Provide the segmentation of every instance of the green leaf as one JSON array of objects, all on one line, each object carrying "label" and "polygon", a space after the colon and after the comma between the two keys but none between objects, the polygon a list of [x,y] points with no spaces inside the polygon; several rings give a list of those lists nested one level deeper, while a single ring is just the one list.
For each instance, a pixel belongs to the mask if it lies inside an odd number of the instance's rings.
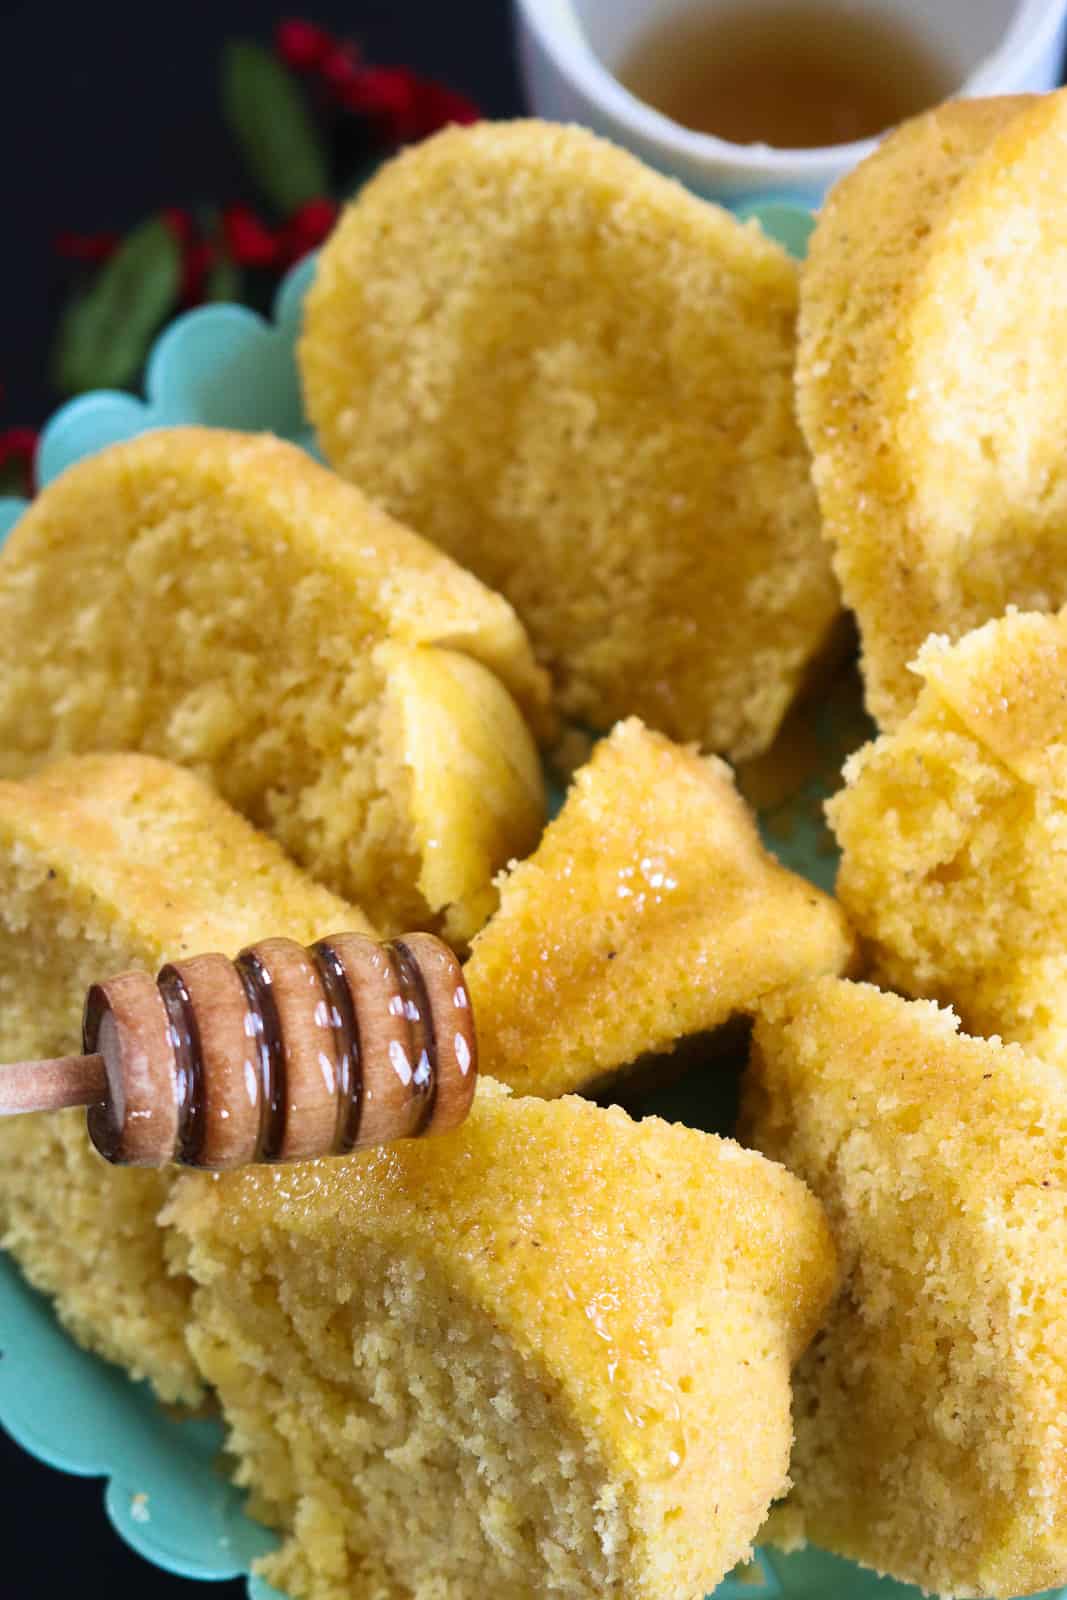
[{"label": "green leaf", "polygon": [[89,289],[69,304],[61,319],[53,355],[53,375],[58,388],[67,395],[94,388],[119,388],[130,385],[138,376],[155,333],[177,304],[181,279],[181,251],[169,227],[160,219],[153,219],[134,229],[98,274]]},{"label": "green leaf", "polygon": [[242,297],[243,274],[239,266],[228,256],[223,256],[216,263],[207,276],[204,289],[204,299],[208,302],[240,302]]},{"label": "green leaf", "polygon": [[328,194],[330,185],[327,157],[299,87],[269,51],[253,42],[233,41],[225,47],[222,72],[223,106],[226,119],[239,142],[252,175],[271,202],[286,216],[307,201]]}]

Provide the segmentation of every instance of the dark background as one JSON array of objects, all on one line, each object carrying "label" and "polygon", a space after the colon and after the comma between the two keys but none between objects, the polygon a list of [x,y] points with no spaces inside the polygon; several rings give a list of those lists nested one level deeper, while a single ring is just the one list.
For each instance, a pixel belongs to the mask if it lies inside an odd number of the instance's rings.
[{"label": "dark background", "polygon": [[[345,5],[315,0],[286,6],[245,0],[187,0],[174,6],[94,0],[79,4],[0,0],[2,83],[0,126],[4,306],[0,362],[0,426],[42,423],[58,401],[47,380],[46,356],[59,306],[71,282],[70,268],[53,256],[52,239],[59,230],[125,230],[159,207],[256,198],[219,114],[216,78],[220,47],[227,36],[252,34],[267,42],[278,18],[301,14],[352,36],[377,63],[406,63],[471,96],[488,116],[506,116],[521,109],[507,0],[354,0]],[[104,1592],[113,1600],[192,1600],[198,1591],[214,1600],[244,1600],[243,1580],[207,1588],[165,1575],[132,1554],[112,1533],[103,1509],[101,1481],[76,1479],[45,1469],[0,1433],[0,1492],[4,1554],[0,1594],[13,1600]]]}]

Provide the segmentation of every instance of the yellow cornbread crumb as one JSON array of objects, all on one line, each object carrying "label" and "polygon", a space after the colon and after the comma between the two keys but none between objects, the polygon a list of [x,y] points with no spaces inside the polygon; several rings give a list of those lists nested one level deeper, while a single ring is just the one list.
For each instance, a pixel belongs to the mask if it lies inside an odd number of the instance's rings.
[{"label": "yellow cornbread crumb", "polygon": [[958,1035],[956,1017],[927,1001],[906,1001],[864,985],[824,980],[768,998],[756,1027],[742,1125],[744,1136],[807,1182],[826,1208],[841,1260],[843,1283],[823,1328],[795,1372],[794,1498],[812,1542],[944,1596],[1016,1596],[1067,1581],[1067,1484],[1064,1471],[1064,1395],[1067,1390],[1067,1098],[1060,1073],[1018,1048]]},{"label": "yellow cornbread crumb", "polygon": [[790,1366],[812,1334],[833,1286],[834,1260],[824,1219],[809,1193],[783,1170],[725,1140],[576,1100],[518,1100],[484,1079],[469,1122],[444,1138],[286,1170],[257,1168],[178,1186],[165,1216],[179,1257],[197,1282],[191,1345],[223,1408],[240,1483],[252,1486],[255,1513],[284,1529],[286,1543],[262,1570],[296,1600],[350,1600],[352,1594],[463,1600],[476,1590],[499,1600],[670,1600],[703,1596],[748,1549],[770,1502],[788,1480]]},{"label": "yellow cornbread crumb", "polygon": [[[185,427],[160,430],[103,451],[68,470],[36,499],[0,553],[0,776],[22,777],[45,757],[74,750],[138,749],[183,763],[210,779],[226,799],[329,886],[372,907],[383,932],[437,923],[464,939],[491,909],[490,879],[509,858],[533,847],[545,813],[537,755],[509,691],[534,715],[543,713],[545,687],[515,615],[503,601],[296,448],[267,436]],[[426,816],[426,786],[432,788],[434,816]]]},{"label": "yellow cornbread crumb", "polygon": [[501,883],[501,907],[475,941],[466,974],[477,1019],[482,1070],[523,1092],[549,1097],[590,1087],[649,1052],[658,1052],[753,1008],[758,997],[776,986],[847,970],[854,946],[845,918],[832,899],[779,865],[762,847],[753,817],[737,793],[730,770],[716,758],[701,759],[630,718],[599,743],[589,763],[577,773],[560,816],[550,823],[534,856],[514,866]]},{"label": "yellow cornbread crumb", "polygon": [[530,121],[448,130],[389,163],[352,202],[320,256],[299,353],[308,411],[336,468],[511,599],[554,678],[564,712],[602,732],[631,712],[673,735],[741,758],[767,747],[840,608],[820,533],[809,463],[793,411],[797,268],[778,245],[584,130]]},{"label": "yellow cornbread crumb", "polygon": [[1047,96],[964,101],[946,105],[903,126],[833,191],[819,218],[802,278],[798,391],[799,415],[815,460],[815,480],[845,599],[859,619],[869,708],[885,730],[895,728],[915,700],[917,686],[906,670],[928,633],[958,636],[1015,605],[1033,610],[1053,610],[1067,599],[1067,388],[1062,380],[1067,351],[1067,92]]},{"label": "yellow cornbread crumb", "polygon": [[[284,933],[304,943],[340,930],[373,931],[361,913],[307,878],[194,776],[163,761],[132,755],[69,757],[24,783],[0,782],[0,1061],[43,1058],[80,1051],[82,1007],[88,985],[134,967],[154,971],[166,961],[217,950],[232,955],[254,939]],[[78,1341],[152,1382],[164,1400],[195,1402],[203,1386],[184,1340],[189,1308],[189,1283],[167,1275],[157,1218],[175,1172],[110,1167],[91,1149],[81,1110],[0,1119],[0,1237],[32,1283],[54,1297],[59,1316]]]},{"label": "yellow cornbread crumb", "polygon": [[847,786],[830,803],[827,810],[843,852],[837,890],[867,947],[873,976],[904,993],[952,1004],[971,1033],[1001,1035],[1067,1068],[1067,614],[1055,616],[1015,614],[970,633],[954,646],[936,637],[927,643],[916,664],[924,684],[918,703],[896,732],[869,745],[846,765]]}]

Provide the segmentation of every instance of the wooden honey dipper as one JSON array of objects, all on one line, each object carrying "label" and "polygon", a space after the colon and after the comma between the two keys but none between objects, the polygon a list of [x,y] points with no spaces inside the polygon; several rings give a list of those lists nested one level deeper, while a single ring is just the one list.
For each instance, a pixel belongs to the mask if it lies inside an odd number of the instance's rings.
[{"label": "wooden honey dipper", "polygon": [[233,961],[213,953],[166,965],[157,976],[131,971],[89,988],[83,1023],[83,1055],[0,1067],[0,1115],[85,1105],[93,1145],[111,1162],[152,1167],[173,1162],[221,1170],[247,1163],[303,1160],[445,1131],[464,1121],[473,1099],[477,1073],[476,1037],[468,990],[454,952],[430,934],[413,934],[384,945],[362,935],[343,934],[305,948],[288,939],[269,939],[246,948]]}]

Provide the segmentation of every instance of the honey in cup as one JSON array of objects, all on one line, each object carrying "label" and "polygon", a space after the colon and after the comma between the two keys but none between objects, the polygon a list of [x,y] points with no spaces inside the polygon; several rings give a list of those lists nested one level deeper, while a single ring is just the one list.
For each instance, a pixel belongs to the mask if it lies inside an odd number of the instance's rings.
[{"label": "honey in cup", "polygon": [[685,127],[738,144],[764,144],[785,149],[825,147],[873,137],[949,97],[958,84],[951,69],[918,34],[899,19],[841,4],[809,3],[756,6],[739,0],[731,6],[709,6],[671,17],[642,33],[615,73],[621,83],[643,101]]}]

